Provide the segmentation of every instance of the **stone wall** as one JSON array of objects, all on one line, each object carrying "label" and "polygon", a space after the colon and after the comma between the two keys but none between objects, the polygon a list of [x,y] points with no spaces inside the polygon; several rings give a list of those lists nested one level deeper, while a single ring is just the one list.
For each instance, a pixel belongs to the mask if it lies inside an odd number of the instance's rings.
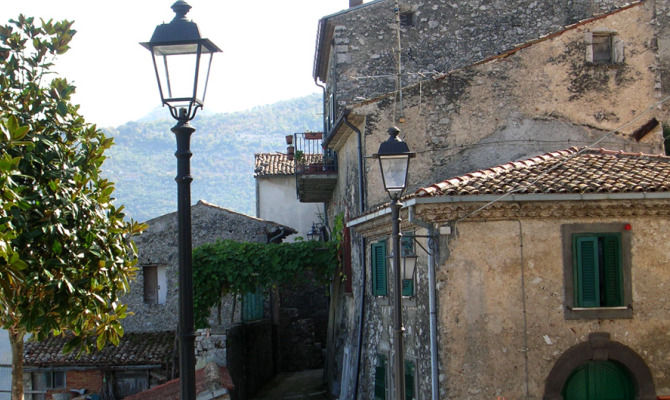
[{"label": "stone wall", "polygon": [[[138,276],[131,284],[130,292],[123,297],[121,301],[128,306],[128,310],[136,313],[122,321],[126,331],[149,331],[176,330],[178,323],[178,241],[177,213],[170,213],[146,222],[149,226],[135,241],[138,248]],[[192,244],[194,249],[201,245],[219,240],[229,239],[241,241],[266,243],[272,234],[277,234],[282,225],[241,214],[200,201],[192,209]],[[143,265],[154,265],[165,266],[167,270],[167,295],[165,304],[144,304],[144,285],[142,271]],[[225,299],[221,317],[222,326],[229,326],[238,320],[231,320],[232,306],[232,299]],[[219,320],[216,315],[217,310],[213,310],[212,324],[216,325]],[[236,313],[238,317],[240,307],[238,303]]]},{"label": "stone wall", "polygon": [[[425,0],[420,2],[400,1],[400,12],[414,12],[414,25],[402,27],[401,34],[403,72],[402,85],[409,84],[435,72],[447,72],[476,62],[512,48],[518,44],[533,40],[593,15],[604,13],[629,2],[625,0],[571,0],[549,1],[525,0],[497,0],[493,1],[471,0]],[[327,81],[329,92],[334,90],[338,108],[361,99],[369,99],[395,90],[397,36],[394,12],[395,0],[384,0],[331,17],[334,30],[333,42],[330,51],[330,69]]]},{"label": "stone wall", "polygon": [[[664,151],[661,128],[657,127],[638,141],[631,138],[632,133],[653,118],[663,122],[668,120],[667,111],[653,106],[661,94],[656,73],[649,67],[655,65],[653,17],[652,3],[643,3],[591,22],[579,25],[499,57],[415,84],[404,91],[404,122],[398,123],[402,137],[417,155],[410,164],[408,193],[421,186],[509,161],[550,151],[596,143],[597,147],[658,154]],[[388,138],[387,130],[394,122],[395,103],[392,97],[381,97],[375,100],[351,106],[351,114],[366,122],[357,125],[365,134],[365,154],[369,156],[377,151],[379,144]],[[625,60],[622,64],[602,65],[587,64],[585,60],[585,34],[597,29],[613,29],[624,42]],[[387,201],[377,163],[365,160],[368,206]],[[348,167],[340,161],[340,175]]]}]

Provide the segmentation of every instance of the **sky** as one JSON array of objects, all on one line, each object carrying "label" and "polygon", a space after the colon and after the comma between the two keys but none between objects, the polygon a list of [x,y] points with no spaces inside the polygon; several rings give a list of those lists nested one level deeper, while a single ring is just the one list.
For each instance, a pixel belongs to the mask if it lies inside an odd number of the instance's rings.
[{"label": "sky", "polygon": [[[211,112],[233,112],[322,91],[311,77],[318,21],[322,17],[348,8],[348,0],[186,0],[193,7],[187,16],[198,24],[202,36],[211,40],[224,51],[214,56],[204,109]],[[149,41],[157,24],[169,22],[175,15],[170,7],[176,0],[3,0],[0,9],[0,21],[3,25],[20,14],[54,20],[73,20],[77,33],[71,43],[71,49],[57,59],[55,69],[77,87],[73,102],[81,105],[80,111],[88,121],[103,127],[117,126],[140,118],[161,105],[150,53],[138,43]]]}]

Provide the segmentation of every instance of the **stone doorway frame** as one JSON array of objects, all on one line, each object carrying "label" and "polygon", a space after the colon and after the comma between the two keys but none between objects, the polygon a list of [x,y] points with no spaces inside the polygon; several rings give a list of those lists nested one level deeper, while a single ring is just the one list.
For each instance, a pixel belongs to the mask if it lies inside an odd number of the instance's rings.
[{"label": "stone doorway frame", "polygon": [[543,400],[563,400],[562,393],[563,387],[574,370],[581,365],[589,361],[616,361],[628,369],[637,388],[636,400],[657,400],[654,382],[649,368],[642,358],[634,351],[625,345],[610,339],[610,334],[605,332],[590,333],[587,341],[574,346],[565,351],[556,362],[546,380]]}]

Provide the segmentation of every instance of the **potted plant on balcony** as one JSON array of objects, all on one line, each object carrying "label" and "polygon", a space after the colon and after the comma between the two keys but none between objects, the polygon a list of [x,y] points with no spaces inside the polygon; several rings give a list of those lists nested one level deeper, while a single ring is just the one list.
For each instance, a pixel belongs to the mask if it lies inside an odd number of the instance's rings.
[{"label": "potted plant on balcony", "polygon": [[296,173],[303,173],[305,168],[305,159],[304,152],[300,150],[296,150],[294,154],[295,167]]}]

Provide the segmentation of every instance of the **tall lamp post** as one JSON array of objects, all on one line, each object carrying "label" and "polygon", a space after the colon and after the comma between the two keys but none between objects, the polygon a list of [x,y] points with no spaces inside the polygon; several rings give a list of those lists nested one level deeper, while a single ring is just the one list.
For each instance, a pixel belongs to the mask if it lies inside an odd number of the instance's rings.
[{"label": "tall lamp post", "polygon": [[190,173],[190,136],[195,130],[189,123],[195,116],[198,109],[203,107],[213,54],[222,51],[210,40],[201,38],[197,25],[185,17],[191,7],[185,1],[179,0],[171,6],[176,15],[170,23],[157,26],[150,41],[140,44],[151,51],[162,104],[168,106],[172,116],[178,123],[170,130],[176,135],[177,149],[175,155],[177,159],[178,216],[179,294],[179,339],[181,400],[195,400],[195,371],[192,264],[191,205],[190,184],[192,180]]},{"label": "tall lamp post", "polygon": [[400,209],[402,205],[399,200],[407,184],[407,177],[409,166],[409,160],[414,157],[415,153],[410,152],[407,144],[397,137],[400,131],[397,127],[392,127],[387,131],[391,137],[380,145],[378,152],[372,156],[379,160],[383,183],[385,188],[391,199],[392,221],[392,253],[394,276],[394,284],[393,293],[394,297],[393,318],[394,342],[395,352],[394,363],[394,391],[396,400],[405,400],[404,359],[402,313],[401,303],[402,295],[402,286],[400,266]]}]

